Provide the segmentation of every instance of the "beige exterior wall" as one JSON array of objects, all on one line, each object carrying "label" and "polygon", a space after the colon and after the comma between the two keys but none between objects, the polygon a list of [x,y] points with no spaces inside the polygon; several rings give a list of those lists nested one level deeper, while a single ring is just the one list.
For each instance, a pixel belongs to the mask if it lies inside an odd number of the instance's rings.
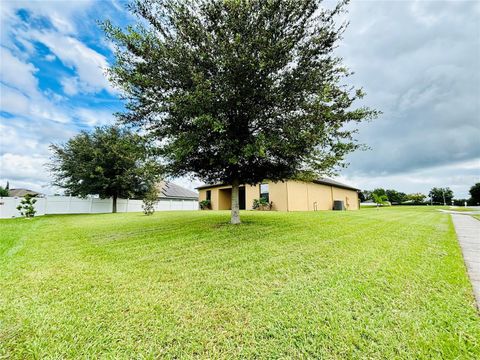
[{"label": "beige exterior wall", "polygon": [[345,189],[334,187],[332,187],[333,193],[333,200],[339,200],[344,201],[345,206],[347,210],[358,210],[359,208],[358,194],[356,191]]},{"label": "beige exterior wall", "polygon": [[253,201],[254,199],[258,199],[260,195],[260,185],[251,186],[246,184],[245,188],[246,204],[246,209],[248,210],[252,210],[253,208]]},{"label": "beige exterior wall", "polygon": [[269,182],[269,199],[272,203],[272,210],[279,211],[288,211],[288,199],[287,182],[276,182],[278,183]]},{"label": "beige exterior wall", "polygon": [[308,211],[308,184],[304,182],[289,181],[286,183],[287,195],[287,211]]},{"label": "beige exterior wall", "polygon": [[[334,200],[343,200],[347,210],[359,210],[358,194],[355,190],[350,190],[328,185],[295,181],[289,181],[287,182],[269,182],[269,198],[273,205],[273,210],[280,211],[302,211],[325,210],[332,210]],[[231,197],[230,186],[211,187],[211,196],[212,210],[226,210],[231,208]],[[260,198],[260,185],[251,186],[246,184],[245,188],[246,204],[246,210],[252,210],[253,200]],[[199,189],[199,201],[206,200],[206,189]]]},{"label": "beige exterior wall", "polygon": [[333,206],[332,195],[332,187],[327,185],[311,183],[307,183],[308,195],[308,203],[307,203],[309,211],[318,210],[332,210]]}]

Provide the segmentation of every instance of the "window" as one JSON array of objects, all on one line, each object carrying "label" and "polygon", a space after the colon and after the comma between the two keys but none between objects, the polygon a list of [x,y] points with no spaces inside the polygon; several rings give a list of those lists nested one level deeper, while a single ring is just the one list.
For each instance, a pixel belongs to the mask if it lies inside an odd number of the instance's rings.
[{"label": "window", "polygon": [[269,202],[269,189],[268,184],[261,184],[260,187],[260,198],[262,198],[266,199],[267,202]]},{"label": "window", "polygon": [[207,190],[206,193],[206,200],[211,201],[211,190]]}]

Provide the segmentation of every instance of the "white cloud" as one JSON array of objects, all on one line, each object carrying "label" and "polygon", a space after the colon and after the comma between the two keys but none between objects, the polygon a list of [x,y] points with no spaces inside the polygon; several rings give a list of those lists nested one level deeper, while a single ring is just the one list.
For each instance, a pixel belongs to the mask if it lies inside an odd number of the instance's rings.
[{"label": "white cloud", "polygon": [[115,91],[110,84],[105,75],[105,71],[108,67],[107,59],[102,55],[87,46],[75,38],[50,31],[30,31],[23,34],[27,38],[40,42],[49,48],[51,52],[57,56],[63,64],[75,70],[78,76],[73,79],[67,80],[66,90],[73,94],[77,92],[94,93],[104,89],[115,95]]},{"label": "white cloud", "polygon": [[48,157],[44,157],[36,155],[24,155],[8,153],[5,153],[0,156],[0,165],[2,169],[2,177],[7,179],[24,180],[22,181],[35,180],[41,182],[50,182],[50,177],[44,165],[48,162]]},{"label": "white cloud", "polygon": [[80,85],[78,79],[78,77],[63,77],[60,82],[62,86],[64,93],[71,96],[76,95],[79,91]]},{"label": "white cloud", "polygon": [[76,115],[80,121],[89,126],[95,126],[111,124],[115,122],[115,119],[111,111],[107,110],[100,110],[83,108],[76,111]]},{"label": "white cloud", "polygon": [[49,54],[45,56],[45,60],[49,61],[50,62],[54,61],[56,58],[56,56],[52,54]]},{"label": "white cloud", "polygon": [[34,74],[38,71],[33,64],[21,61],[20,59],[14,56],[10,50],[4,47],[0,47],[0,78],[2,82],[14,87],[29,96],[39,96],[38,87],[38,81]]},{"label": "white cloud", "polygon": [[0,83],[0,110],[16,115],[24,117],[39,118],[63,123],[67,123],[71,120],[64,110],[57,108],[54,104],[44,97],[40,96],[33,98],[28,97],[21,92],[17,90],[4,85]]},{"label": "white cloud", "polygon": [[5,28],[10,27],[11,23],[16,21],[15,16],[16,11],[23,9],[29,12],[36,17],[44,17],[50,20],[50,21],[57,30],[63,33],[77,33],[76,19],[92,6],[94,0],[66,1],[21,0],[19,1],[2,1],[2,6],[0,6],[0,15]]}]

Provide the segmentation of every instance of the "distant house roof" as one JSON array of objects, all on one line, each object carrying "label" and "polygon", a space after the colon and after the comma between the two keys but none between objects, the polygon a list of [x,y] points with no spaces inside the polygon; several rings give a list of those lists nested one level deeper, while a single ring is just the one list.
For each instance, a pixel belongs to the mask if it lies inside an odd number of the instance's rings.
[{"label": "distant house roof", "polygon": [[171,182],[167,181],[161,181],[157,186],[159,193],[159,197],[162,198],[175,199],[179,199],[198,200],[198,193],[182,187]]},{"label": "distant house roof", "polygon": [[[341,183],[337,181],[325,178],[320,178],[312,181],[314,182],[314,183],[333,186],[341,188],[359,191],[360,189]],[[225,186],[229,184],[225,184],[219,183],[218,184],[208,185],[203,185],[196,188],[197,189],[202,189],[214,187]]]},{"label": "distant house roof", "polygon": [[28,194],[35,196],[42,195],[42,194],[28,189],[20,188],[18,189],[9,189],[9,196],[12,197],[23,197]]}]

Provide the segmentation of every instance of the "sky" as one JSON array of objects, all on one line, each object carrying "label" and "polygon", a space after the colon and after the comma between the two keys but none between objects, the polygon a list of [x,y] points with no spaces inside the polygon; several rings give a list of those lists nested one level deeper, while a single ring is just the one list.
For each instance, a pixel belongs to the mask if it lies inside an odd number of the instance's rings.
[{"label": "sky", "polygon": [[[337,179],[362,189],[391,188],[408,193],[421,192],[426,194],[434,186],[451,187],[457,199],[469,197],[468,190],[480,177],[480,1],[370,1],[354,0],[348,7],[349,13],[342,16],[351,22],[336,52],[354,73],[347,82],[363,88],[367,95],[358,105],[366,105],[383,112],[379,119],[358,125],[358,140],[370,148],[366,151],[359,151],[348,156],[349,166],[341,171]],[[114,60],[112,48],[97,23],[108,18],[121,27],[135,22],[125,7],[125,2],[120,0],[26,1],[1,0],[0,5],[0,185],[4,186],[8,179],[11,188],[23,187],[49,194],[60,191],[50,186],[51,178],[45,167],[50,155],[49,145],[62,143],[80,131],[115,122],[113,113],[124,109],[119,95],[105,77],[105,70]],[[173,181],[190,189],[200,184],[197,179],[181,178]]]}]

